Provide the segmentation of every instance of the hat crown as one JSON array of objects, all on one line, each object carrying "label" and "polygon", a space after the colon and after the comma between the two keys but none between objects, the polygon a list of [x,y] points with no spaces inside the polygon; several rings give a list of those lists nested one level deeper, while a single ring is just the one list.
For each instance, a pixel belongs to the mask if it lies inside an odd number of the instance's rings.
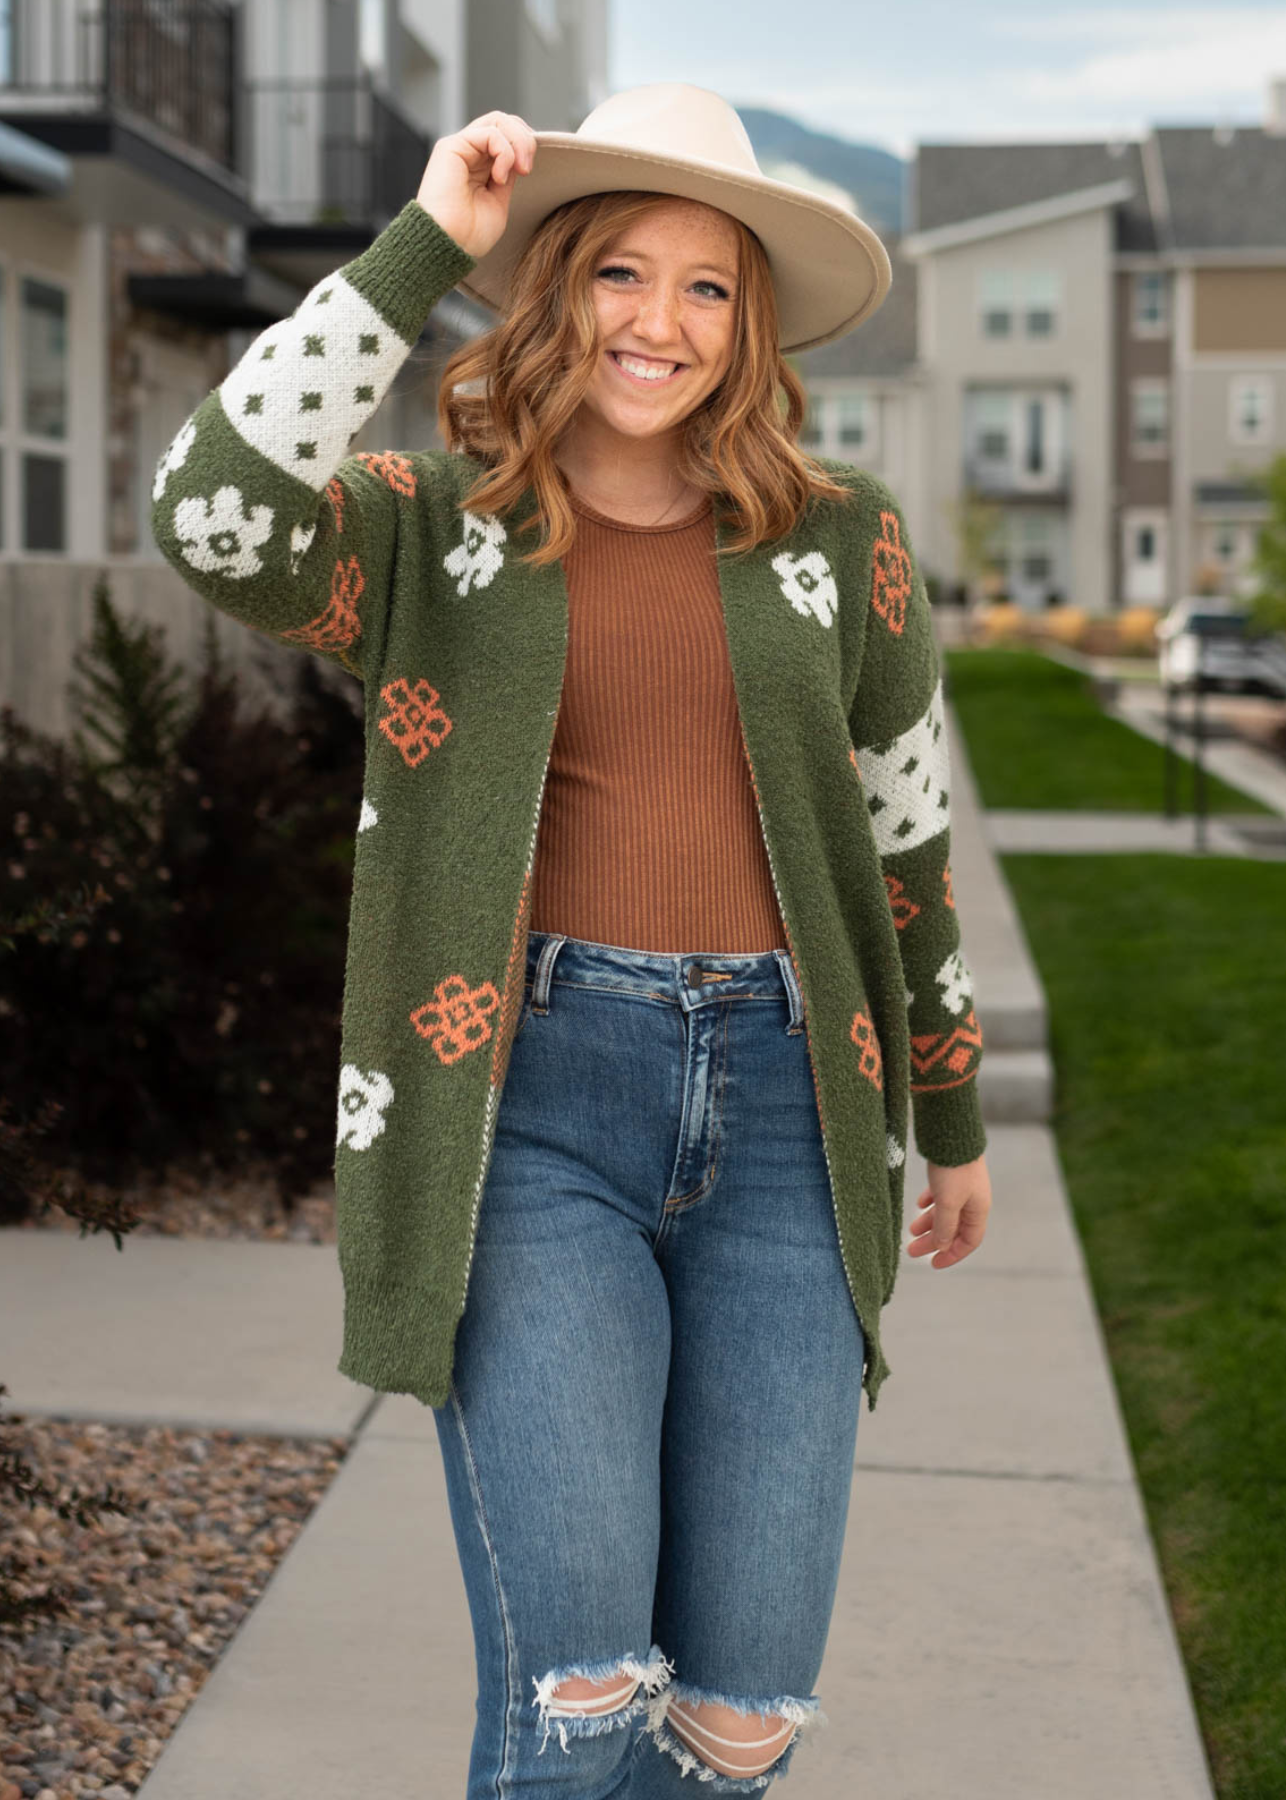
[{"label": "hat crown", "polygon": [[612,95],[591,110],[574,135],[635,150],[694,159],[719,164],[757,176],[761,174],[749,135],[736,110],[719,94],[699,86],[683,83],[664,82],[643,85]]}]

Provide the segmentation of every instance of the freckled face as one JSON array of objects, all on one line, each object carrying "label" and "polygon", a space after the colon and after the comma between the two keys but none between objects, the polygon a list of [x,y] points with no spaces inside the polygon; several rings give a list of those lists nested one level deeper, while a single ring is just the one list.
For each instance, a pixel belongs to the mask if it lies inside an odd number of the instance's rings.
[{"label": "freckled face", "polygon": [[726,214],[697,202],[676,199],[629,226],[598,260],[591,275],[591,291],[601,334],[599,361],[582,405],[613,429],[635,438],[658,436],[676,428],[718,385],[730,366],[734,338],[739,246],[736,228]]}]

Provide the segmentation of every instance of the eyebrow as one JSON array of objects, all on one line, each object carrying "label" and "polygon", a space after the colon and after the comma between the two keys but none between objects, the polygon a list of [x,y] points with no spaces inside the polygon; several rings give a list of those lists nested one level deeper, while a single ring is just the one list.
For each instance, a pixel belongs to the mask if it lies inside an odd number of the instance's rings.
[{"label": "eyebrow", "polygon": [[[736,281],[736,274],[720,262],[709,260],[700,260],[689,266],[694,269],[698,268],[713,271],[729,281]],[[613,256],[627,256],[642,261],[650,261],[655,260],[642,251],[625,246],[620,246],[610,250],[605,254]]]}]

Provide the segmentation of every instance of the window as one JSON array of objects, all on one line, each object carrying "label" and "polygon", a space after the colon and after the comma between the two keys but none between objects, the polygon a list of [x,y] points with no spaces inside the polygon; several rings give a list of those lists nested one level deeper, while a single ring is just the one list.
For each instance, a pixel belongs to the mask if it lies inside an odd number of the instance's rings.
[{"label": "window", "polygon": [[841,395],[838,400],[838,429],[839,442],[842,446],[859,447],[865,444],[868,436],[866,395]]},{"label": "window", "polygon": [[1272,435],[1273,392],[1271,380],[1261,377],[1238,377],[1231,380],[1229,398],[1229,436],[1234,443],[1255,444],[1268,442]]},{"label": "window", "polygon": [[1132,329],[1135,336],[1149,336],[1164,335],[1169,329],[1169,274],[1165,271],[1139,271],[1133,277]]},{"label": "window", "polygon": [[981,272],[978,289],[980,329],[984,337],[1003,339],[1013,337],[1018,324],[1028,338],[1049,338],[1056,332],[1060,293],[1059,275],[1055,270],[988,270]]},{"label": "window", "polygon": [[1225,563],[1231,563],[1237,559],[1240,547],[1241,533],[1235,522],[1222,522],[1215,526],[1213,532],[1213,554],[1216,559]]},{"label": "window", "polygon": [[1026,427],[1024,451],[1024,466],[1029,473],[1040,473],[1045,469],[1046,458],[1043,429],[1045,409],[1043,399],[1030,397],[1025,404]]},{"label": "window", "polygon": [[67,547],[68,474],[67,461],[71,430],[69,359],[69,290],[58,282],[0,267],[0,548],[9,551],[63,552]]},{"label": "window", "polygon": [[30,434],[62,439],[67,436],[67,303],[65,290],[27,276],[22,283],[23,330],[22,334],[23,428]]},{"label": "window", "polygon": [[1136,455],[1168,451],[1169,435],[1169,390],[1164,383],[1149,381],[1137,381],[1131,384],[1131,449]]},{"label": "window", "polygon": [[816,446],[823,441],[823,409],[821,397],[810,393],[807,400],[807,408],[800,432],[800,443]]},{"label": "window", "polygon": [[1051,337],[1055,331],[1058,301],[1058,276],[1052,271],[1027,271],[1024,280],[1025,327],[1028,337]]},{"label": "window", "polygon": [[982,272],[979,291],[980,318],[982,335],[992,338],[1009,338],[1012,328],[1014,300],[1014,279],[1009,271],[992,271]]},{"label": "window", "polygon": [[973,395],[973,413],[974,447],[976,457],[986,462],[1007,463],[1010,455],[1010,425],[1012,413],[1011,396],[1006,392],[992,392],[983,390]]},{"label": "window", "polygon": [[1151,526],[1143,526],[1136,529],[1134,554],[1136,561],[1149,562],[1156,557],[1156,535],[1155,528]]}]

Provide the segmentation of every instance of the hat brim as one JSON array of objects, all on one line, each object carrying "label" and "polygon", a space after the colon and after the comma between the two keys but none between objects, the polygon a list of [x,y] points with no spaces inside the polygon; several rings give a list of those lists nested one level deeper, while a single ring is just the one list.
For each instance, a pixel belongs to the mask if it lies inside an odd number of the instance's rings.
[{"label": "hat brim", "polygon": [[727,212],[753,230],[766,251],[777,295],[782,352],[806,351],[843,335],[871,316],[890,290],[892,265],[876,232],[843,206],[797,186],[699,159],[631,150],[567,132],[536,132],[538,152],[530,173],[516,177],[505,232],[456,286],[500,314],[506,310],[512,269],[542,219],[564,202],[596,192],[643,189],[701,201]]}]

